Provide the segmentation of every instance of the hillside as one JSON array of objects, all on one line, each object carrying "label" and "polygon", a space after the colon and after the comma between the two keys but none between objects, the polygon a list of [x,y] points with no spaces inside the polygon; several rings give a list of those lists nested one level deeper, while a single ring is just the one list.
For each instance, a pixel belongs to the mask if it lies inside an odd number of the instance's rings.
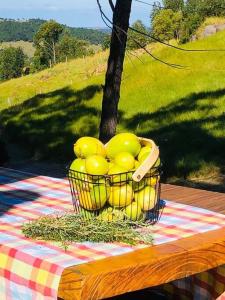
[{"label": "hillside", "polygon": [[[40,19],[20,20],[12,20],[0,19],[0,42],[23,41],[33,41],[33,35],[37,32],[39,28],[45,21]],[[80,39],[88,41],[92,44],[102,44],[106,34],[100,30],[91,29],[83,28],[75,28],[69,27],[64,25],[64,27],[70,31],[72,35]]]},{"label": "hillside", "polygon": [[[164,165],[164,181],[192,183],[199,182],[217,187],[225,187],[224,175],[225,171],[225,116],[224,112],[225,102],[225,52],[184,52],[162,46],[155,45],[151,51],[161,59],[187,66],[183,69],[174,69],[153,60],[141,51],[132,56],[127,57],[122,85],[118,131],[126,130],[134,132],[141,136],[152,137],[160,146],[161,154]],[[67,163],[73,158],[72,145],[77,138],[84,135],[97,136],[101,109],[102,88],[107,58],[107,53],[99,53],[92,57],[74,60],[67,64],[59,64],[54,68],[32,75],[0,84],[0,93],[1,121],[5,127],[5,133],[14,154],[16,150],[17,159],[22,156],[40,161],[44,160]],[[206,39],[183,45],[188,49],[225,49],[225,32],[221,32]],[[140,60],[134,56],[139,55]]]},{"label": "hillside", "polygon": [[32,42],[24,41],[18,41],[14,42],[4,42],[0,44],[0,49],[8,47],[18,47],[22,48],[22,49],[25,54],[26,55],[30,58],[33,57],[35,50],[35,49]]}]

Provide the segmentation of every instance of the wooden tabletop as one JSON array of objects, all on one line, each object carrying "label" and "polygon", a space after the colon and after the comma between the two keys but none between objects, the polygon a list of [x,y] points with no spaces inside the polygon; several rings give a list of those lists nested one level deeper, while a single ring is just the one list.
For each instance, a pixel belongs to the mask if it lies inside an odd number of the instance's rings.
[{"label": "wooden tabletop", "polygon": [[[150,247],[119,256],[107,258],[102,260],[76,266],[65,269],[62,275],[58,293],[59,297],[65,300],[95,300],[102,299],[158,285],[191,275],[225,264],[225,230],[222,229],[196,235],[191,237],[160,245]],[[166,184],[162,186],[162,196],[161,198],[208,209],[217,212],[225,214],[225,194],[224,194]]]}]

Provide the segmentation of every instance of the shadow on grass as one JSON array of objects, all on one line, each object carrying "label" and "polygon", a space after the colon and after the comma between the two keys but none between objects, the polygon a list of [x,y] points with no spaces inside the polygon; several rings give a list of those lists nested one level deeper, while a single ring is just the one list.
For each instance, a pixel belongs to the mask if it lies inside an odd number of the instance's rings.
[{"label": "shadow on grass", "polygon": [[[165,179],[174,176],[183,179],[187,179],[189,175],[199,171],[203,167],[208,165],[208,172],[211,173],[210,165],[215,166],[223,175],[225,171],[225,113],[223,112],[216,117],[211,116],[211,110],[215,108],[220,98],[225,96],[225,88],[220,90],[190,94],[190,95],[160,109],[153,113],[140,113],[133,116],[129,119],[124,120],[124,127],[136,133],[140,136],[153,138],[160,147],[162,159],[164,163],[164,175]],[[195,118],[194,114],[197,110],[203,117]],[[212,131],[220,133],[218,136],[212,134]],[[223,179],[223,184],[225,188],[225,180]],[[209,102],[203,101],[210,98]]]},{"label": "shadow on grass", "polygon": [[[120,124],[127,130],[134,132],[140,136],[153,138],[160,147],[162,159],[164,163],[164,179],[178,178],[185,181],[203,169],[206,177],[208,171],[210,177],[213,172],[211,168],[216,168],[221,175],[225,173],[225,139],[224,135],[225,127],[225,115],[222,111],[216,118],[210,111],[217,107],[217,102],[225,100],[225,89],[191,94],[168,105],[152,113],[145,112],[136,114],[130,118],[125,118],[125,112],[120,112]],[[24,102],[22,106],[16,106],[3,111],[1,116],[9,142],[21,145],[28,151],[30,156],[39,161],[48,159],[57,162],[69,162],[74,156],[72,146],[75,140],[81,136],[87,135],[98,136],[98,127],[101,110],[91,103],[95,95],[101,91],[101,85],[92,85],[76,92],[68,87],[49,93],[36,96]],[[221,184],[225,186],[225,180],[223,179]]]},{"label": "shadow on grass", "polygon": [[31,157],[37,160],[54,160],[60,162],[70,161],[74,157],[72,144],[81,136],[88,135],[95,136],[98,132],[98,120],[101,112],[96,108],[88,105],[88,101],[92,100],[96,93],[101,91],[101,85],[91,85],[81,90],[75,91],[68,87],[48,93],[35,96],[19,105],[5,110],[1,113],[1,120],[5,127],[6,137],[9,143],[13,143],[25,148]]}]

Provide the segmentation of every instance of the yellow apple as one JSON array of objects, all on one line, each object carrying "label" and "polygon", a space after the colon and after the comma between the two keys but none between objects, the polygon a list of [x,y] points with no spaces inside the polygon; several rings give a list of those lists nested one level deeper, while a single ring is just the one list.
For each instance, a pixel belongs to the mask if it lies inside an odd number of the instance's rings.
[{"label": "yellow apple", "polygon": [[111,187],[110,195],[108,201],[109,204],[114,207],[124,207],[128,205],[132,202],[134,195],[132,187],[128,184],[127,184],[120,186],[116,186],[116,185]]},{"label": "yellow apple", "polygon": [[156,191],[153,187],[149,186],[146,186],[145,188],[137,192],[135,192],[134,196],[135,200],[140,206],[143,211],[148,211],[154,208],[156,204]]},{"label": "yellow apple", "polygon": [[129,171],[133,169],[135,164],[135,160],[133,156],[128,152],[120,152],[122,153],[118,153],[115,157],[115,164],[116,164],[121,167],[127,170],[128,171]]},{"label": "yellow apple", "polygon": [[91,175],[104,175],[108,173],[109,166],[108,163],[105,158],[99,155],[91,155],[93,156],[89,156],[86,160],[85,165],[87,173]]},{"label": "yellow apple", "polygon": [[78,139],[74,145],[74,151],[77,157],[82,158],[86,158],[93,155],[99,155],[103,157],[107,156],[106,155],[106,151],[105,147],[98,139],[91,137],[83,137],[79,139]]}]

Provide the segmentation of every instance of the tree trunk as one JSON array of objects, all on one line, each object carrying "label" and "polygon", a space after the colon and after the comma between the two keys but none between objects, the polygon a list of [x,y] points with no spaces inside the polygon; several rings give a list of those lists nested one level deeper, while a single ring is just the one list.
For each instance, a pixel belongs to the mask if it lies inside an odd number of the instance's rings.
[{"label": "tree trunk", "polygon": [[56,62],[56,55],[55,44],[53,40],[53,63],[55,66]]},{"label": "tree trunk", "polygon": [[[131,10],[132,0],[117,0],[113,14],[113,23],[114,25],[111,38],[110,50],[104,88],[102,106],[102,110],[100,128],[100,133],[99,137],[102,142],[106,143],[111,137],[115,135],[116,131],[117,122],[118,116],[118,106],[120,95],[120,90],[123,68],[123,66],[126,48],[127,36],[124,32],[128,32],[129,25],[129,21]],[[119,30],[118,27],[122,29],[123,30]]]}]

